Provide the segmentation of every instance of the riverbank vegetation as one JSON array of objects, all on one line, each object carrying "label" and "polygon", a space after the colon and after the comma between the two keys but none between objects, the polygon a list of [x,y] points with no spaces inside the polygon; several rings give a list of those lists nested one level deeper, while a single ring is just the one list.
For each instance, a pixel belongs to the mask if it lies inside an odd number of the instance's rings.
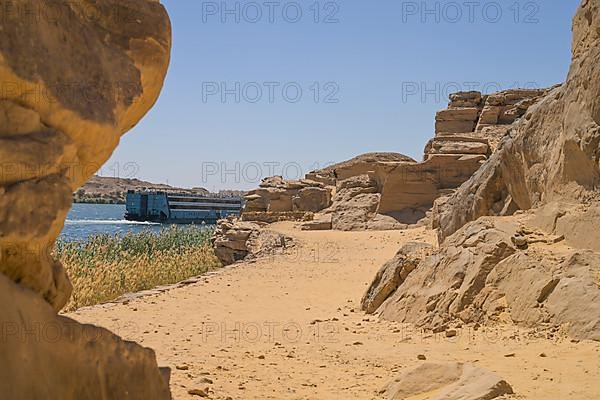
[{"label": "riverbank vegetation", "polygon": [[220,267],[220,263],[214,254],[210,241],[212,229],[205,227],[178,227],[174,226],[157,233],[152,232],[132,233],[122,236],[105,234],[93,236],[84,242],[58,242],[54,254],[63,264],[70,278],[74,288],[67,311],[112,300],[124,294],[150,289],[162,285],[175,283]]}]

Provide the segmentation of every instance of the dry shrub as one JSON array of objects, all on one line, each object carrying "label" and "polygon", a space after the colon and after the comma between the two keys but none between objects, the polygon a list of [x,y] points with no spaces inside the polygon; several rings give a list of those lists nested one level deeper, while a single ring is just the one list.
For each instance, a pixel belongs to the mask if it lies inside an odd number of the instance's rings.
[{"label": "dry shrub", "polygon": [[54,254],[63,264],[74,286],[74,290],[66,309],[71,310],[112,300],[124,294],[153,288],[162,285],[176,283],[191,277],[197,276],[221,266],[213,251],[209,240],[213,230],[205,227],[173,227],[163,229],[160,233],[146,232],[135,234],[131,233],[124,236],[99,235],[93,236],[84,242],[58,242]]}]

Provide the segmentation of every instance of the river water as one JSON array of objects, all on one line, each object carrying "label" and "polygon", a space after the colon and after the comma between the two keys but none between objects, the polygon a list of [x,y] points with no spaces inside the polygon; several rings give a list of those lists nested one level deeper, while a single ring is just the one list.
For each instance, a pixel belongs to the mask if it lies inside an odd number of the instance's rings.
[{"label": "river water", "polygon": [[84,204],[75,204],[69,213],[63,230],[60,239],[66,241],[82,241],[87,239],[90,235],[101,234],[121,235],[130,232],[137,233],[148,230],[158,232],[165,227],[161,224],[157,224],[134,222],[128,221],[124,219],[125,209],[125,205]]}]

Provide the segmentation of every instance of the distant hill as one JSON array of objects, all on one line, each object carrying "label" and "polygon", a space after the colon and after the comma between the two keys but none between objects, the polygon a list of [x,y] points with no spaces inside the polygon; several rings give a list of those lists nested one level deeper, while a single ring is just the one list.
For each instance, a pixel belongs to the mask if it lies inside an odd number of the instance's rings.
[{"label": "distant hill", "polygon": [[[173,192],[198,195],[207,195],[211,194],[206,188],[179,188],[164,184],[157,184],[137,179],[116,178],[110,177],[93,176],[90,180],[74,193],[74,202],[80,203],[119,204],[124,204],[127,191],[131,190],[148,191],[156,191]],[[214,194],[220,196],[243,196],[244,191],[228,190]]]}]

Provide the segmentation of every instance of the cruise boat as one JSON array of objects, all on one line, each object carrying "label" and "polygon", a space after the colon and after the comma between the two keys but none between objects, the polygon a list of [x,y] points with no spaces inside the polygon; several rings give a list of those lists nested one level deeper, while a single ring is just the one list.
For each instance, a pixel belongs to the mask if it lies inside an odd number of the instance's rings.
[{"label": "cruise boat", "polygon": [[160,192],[150,192],[128,191],[126,198],[126,210],[125,219],[131,221],[173,224],[214,224],[220,219],[233,215],[240,216],[243,206],[243,199],[239,197],[219,197]]}]

